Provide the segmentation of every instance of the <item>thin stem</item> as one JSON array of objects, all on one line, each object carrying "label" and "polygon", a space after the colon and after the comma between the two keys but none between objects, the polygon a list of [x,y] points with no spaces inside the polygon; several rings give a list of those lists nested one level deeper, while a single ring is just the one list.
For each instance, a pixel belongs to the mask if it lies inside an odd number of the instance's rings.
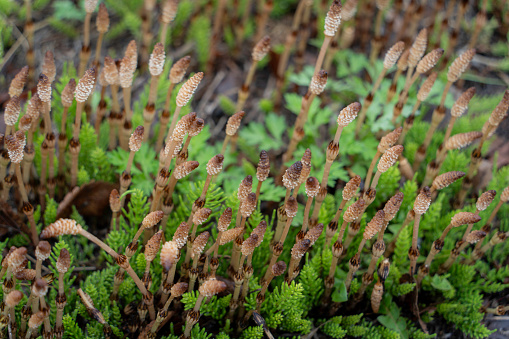
[{"label": "thin stem", "polygon": [[373,172],[375,166],[382,153],[378,150],[377,151],[372,161],[368,170],[366,178],[364,184],[365,187],[368,187],[371,181],[371,179]]}]

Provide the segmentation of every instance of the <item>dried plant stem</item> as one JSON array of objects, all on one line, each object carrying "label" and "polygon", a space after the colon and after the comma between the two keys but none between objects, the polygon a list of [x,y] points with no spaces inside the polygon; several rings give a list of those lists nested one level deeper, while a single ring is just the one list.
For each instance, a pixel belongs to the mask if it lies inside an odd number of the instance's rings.
[{"label": "dried plant stem", "polygon": [[[176,106],[176,108],[173,114],[171,124],[168,130],[168,132],[166,138],[166,143],[168,143],[169,142],[179,117],[180,116],[181,106]],[[173,149],[169,149],[172,151],[167,154],[171,155],[173,153]]]},{"label": "dried plant stem", "polygon": [[372,174],[378,160],[382,154],[378,149],[371,163],[367,173],[365,181],[364,186],[367,187],[370,185]]},{"label": "dried plant stem", "polygon": [[[48,311],[44,319],[44,337],[51,338],[52,336],[51,334],[52,330],[49,317],[49,313]],[[40,301],[41,309],[47,309],[48,307],[45,301],[45,298],[43,297],[39,297]]]},{"label": "dried plant stem", "polygon": [[398,68],[394,76],[387,95],[387,99],[386,101],[387,103],[391,101],[395,94],[397,89],[397,83],[399,78],[403,72],[403,70],[399,68]]},{"label": "dried plant stem", "polygon": [[265,27],[273,7],[273,0],[265,0],[262,9],[260,16],[257,23],[257,29],[254,41],[258,41],[264,36],[265,32]]},{"label": "dried plant stem", "polygon": [[102,42],[104,37],[104,33],[102,32],[100,32],[96,43],[96,49],[95,53],[94,66],[98,69],[99,69],[100,63],[100,58],[102,46]]},{"label": "dried plant stem", "polygon": [[369,60],[372,65],[374,64],[378,56],[382,46],[383,41],[382,39],[381,32],[381,28],[383,20],[383,14],[384,14],[383,10],[379,9],[376,16],[375,23],[374,36],[372,40],[371,41],[371,48]]},{"label": "dried plant stem", "polygon": [[16,163],[14,164],[16,176],[18,183],[18,188],[22,197],[23,201],[23,202],[27,203],[29,202],[27,193],[24,185],[23,178],[21,171],[21,167],[20,163]]},{"label": "dried plant stem", "polygon": [[486,22],[486,13],[484,10],[480,10],[482,11],[478,12],[475,18],[475,23],[474,30],[470,39],[469,44],[469,49],[473,48],[477,45],[477,41],[479,37],[480,33]]},{"label": "dried plant stem", "polygon": [[156,76],[151,76],[149,95],[147,104],[144,109],[143,115],[144,121],[144,131],[145,129],[144,137],[144,141],[147,141],[150,134],[150,129],[152,122],[154,118],[155,110],[155,104],[157,96],[157,89],[160,76],[158,75]]},{"label": "dried plant stem", "polygon": [[21,167],[19,163],[15,163],[14,166],[19,188],[23,201],[23,210],[29,221],[31,234],[30,235],[32,242],[36,247],[39,241],[39,237],[37,232],[35,220],[33,215],[33,211],[34,211],[33,207],[29,202],[28,197],[22,178]]},{"label": "dried plant stem", "polygon": [[[349,270],[347,274],[347,276],[345,280],[345,285],[347,289],[348,290],[349,290],[353,277],[360,266],[360,253],[357,253],[355,256],[350,259],[349,264]],[[364,247],[364,243],[360,243],[363,245]]]},{"label": "dried plant stem", "polygon": [[[260,194],[261,187],[263,183],[263,181],[258,181],[256,191],[256,201],[258,202]],[[294,196],[295,198],[297,194],[294,191]],[[297,192],[298,194],[298,189]]]},{"label": "dried plant stem", "polygon": [[[105,100],[104,100],[106,92],[106,86],[101,87],[100,100],[98,106],[96,110],[96,118],[94,126],[97,137],[98,142],[99,142],[100,136],[100,127],[107,109],[107,105]],[[60,129],[65,131],[65,124],[63,121],[63,129]]]},{"label": "dried plant stem", "polygon": [[419,226],[421,218],[421,214],[415,214],[413,230],[412,239],[412,246],[409,253],[410,263],[410,275],[413,276],[416,267],[417,261],[419,255],[419,251],[417,247],[418,236]]},{"label": "dried plant stem", "polygon": [[[487,251],[496,245],[501,243],[509,237],[509,232],[503,233],[505,232],[499,231],[490,239],[490,241],[478,249],[474,249],[470,258],[466,260],[466,264],[471,265],[482,258]],[[478,244],[481,243],[480,241]]]},{"label": "dried plant stem", "polygon": [[331,36],[325,35],[317,60],[315,64],[315,67],[314,74],[318,74],[323,64],[328,47],[333,38],[333,36]]},{"label": "dried plant stem", "polygon": [[[207,65],[207,69],[206,73],[211,74],[216,57],[216,46],[217,42],[221,40],[221,30],[223,22],[223,17],[227,3],[227,0],[219,0],[217,4],[216,11],[214,18],[212,33],[210,40],[209,54],[209,59]],[[258,41],[258,39],[254,41]]]},{"label": "dried plant stem", "polygon": [[[348,230],[344,244],[343,243],[344,249],[343,256],[347,255],[346,254],[346,251],[353,240],[358,233],[360,229],[360,222],[357,220],[349,224]],[[360,218],[359,216],[359,221],[362,216],[362,213]]]},{"label": "dried plant stem", "polygon": [[61,327],[63,333],[63,318],[64,308],[66,304],[66,301],[64,285],[64,273],[60,272],[59,271],[58,282],[59,290],[58,288],[57,300],[60,302],[56,302],[57,311],[56,314],[55,330],[58,331]]},{"label": "dried plant stem", "polygon": [[90,24],[92,13],[87,12],[84,21],[84,36],[83,45],[80,52],[80,57],[79,70],[78,74],[80,78],[82,77],[85,71],[90,55],[91,51],[90,46]]},{"label": "dried plant stem", "polygon": [[160,325],[163,321],[167,312],[169,307],[174,299],[173,295],[170,296],[170,297],[165,303],[161,310],[158,312],[156,320],[152,326],[151,329],[151,333],[153,334],[157,333],[158,330]]},{"label": "dried plant stem", "polygon": [[275,102],[275,106],[279,107],[281,103],[283,88],[285,80],[285,73],[288,63],[291,51],[296,41],[298,33],[299,26],[302,18],[302,14],[307,1],[305,0],[300,0],[293,18],[291,29],[286,37],[283,51],[279,59],[277,69],[277,74]]},{"label": "dried plant stem", "polygon": [[324,282],[325,284],[325,288],[324,295],[322,299],[327,305],[330,301],[330,298],[332,290],[334,286],[334,277],[336,269],[341,257],[343,251],[343,247],[340,241],[336,241],[333,245],[331,265],[329,271],[328,275]]},{"label": "dried plant stem", "polygon": [[308,228],[309,222],[309,217],[311,206],[313,199],[313,197],[308,197],[306,203],[304,211],[303,222],[301,230],[301,232],[302,238],[306,233]]},{"label": "dried plant stem", "polygon": [[393,238],[389,244],[386,251],[385,252],[385,257],[388,257],[394,252],[396,245],[397,240],[399,236],[405,227],[407,227],[414,218],[412,216],[411,210],[407,215],[402,225]]},{"label": "dried plant stem", "polygon": [[133,113],[131,109],[131,102],[132,86],[128,86],[130,87],[123,88],[123,97],[125,114],[124,119],[124,123],[121,133],[119,129],[119,132],[120,145],[123,149],[128,150],[128,143],[129,137],[131,133],[131,125],[132,117]]},{"label": "dried plant stem", "polygon": [[[156,143],[156,152],[159,152],[162,146],[165,134],[163,133],[166,131],[169,120],[170,114],[170,105],[172,94],[176,84],[172,82],[170,82],[166,97],[165,105],[160,118],[160,124],[158,136]],[[173,120],[175,120],[175,123],[172,122],[172,125],[176,124],[176,120],[179,115],[174,115]]]},{"label": "dried plant stem", "polygon": [[283,163],[280,172],[281,176],[286,169],[284,163],[289,161],[293,159],[293,154],[296,148],[299,141],[303,138],[304,134],[302,129],[307,120],[308,115],[310,107],[313,101],[317,94],[311,93],[308,89],[308,91],[303,98],[301,104],[301,108],[299,113],[295,122],[291,140],[286,151],[283,156]]},{"label": "dried plant stem", "polygon": [[236,111],[242,111],[242,110],[247,99],[249,95],[249,91],[258,63],[257,61],[253,61],[250,67],[244,83],[240,89],[239,89],[237,102],[236,107]]},{"label": "dried plant stem", "polygon": [[304,9],[301,22],[299,29],[299,38],[295,58],[295,72],[299,74],[302,70],[304,65],[304,57],[310,33],[310,22],[312,11],[312,6],[308,5],[312,2],[309,2]]},{"label": "dried plant stem", "polygon": [[[331,229],[332,232],[329,231],[329,225],[328,227],[324,244],[324,249],[329,247],[331,241],[334,236],[337,229],[337,225],[342,212],[347,202],[347,200],[342,199],[342,200],[334,217],[332,221],[331,220],[331,224],[334,224],[336,229]],[[341,238],[338,237],[339,242],[342,242],[342,237],[346,228],[348,223],[343,222],[341,226],[340,233]]]},{"label": "dried plant stem", "polygon": [[423,143],[419,148],[414,161],[413,168],[414,172],[417,171],[424,158],[426,154],[426,151],[430,144],[432,139],[432,137],[441,121],[445,118],[445,108],[442,104],[434,110],[431,121],[431,124],[428,130]]}]

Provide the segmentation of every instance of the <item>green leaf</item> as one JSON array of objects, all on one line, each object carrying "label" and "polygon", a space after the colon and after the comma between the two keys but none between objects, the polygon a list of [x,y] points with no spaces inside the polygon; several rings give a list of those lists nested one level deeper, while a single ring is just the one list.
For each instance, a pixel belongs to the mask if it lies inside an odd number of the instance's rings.
[{"label": "green leaf", "polygon": [[348,295],[347,291],[346,286],[343,281],[342,283],[337,284],[337,287],[332,294],[332,300],[335,302],[343,302],[347,300],[348,300]]}]

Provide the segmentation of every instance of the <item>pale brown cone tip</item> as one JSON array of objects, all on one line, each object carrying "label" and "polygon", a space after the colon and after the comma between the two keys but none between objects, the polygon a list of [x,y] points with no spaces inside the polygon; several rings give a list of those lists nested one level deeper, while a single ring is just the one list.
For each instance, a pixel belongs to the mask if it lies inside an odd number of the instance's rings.
[{"label": "pale brown cone tip", "polygon": [[409,55],[408,58],[408,66],[410,66],[415,67],[421,59],[423,56],[427,47],[427,30],[428,29],[424,28],[418,34],[415,40],[410,49]]},{"label": "pale brown cone tip", "polygon": [[146,216],[145,217],[142,222],[142,228],[147,229],[145,228],[150,228],[156,225],[160,222],[164,215],[163,211],[153,211],[155,212],[151,212]]},{"label": "pale brown cone tip", "polygon": [[276,277],[282,275],[286,270],[287,266],[285,262],[283,261],[278,261],[280,262],[276,262],[271,268],[272,275]]},{"label": "pale brown cone tip", "polygon": [[324,28],[324,35],[331,37],[335,35],[338,28],[341,22],[341,2],[338,0],[334,0],[331,5],[325,19]]},{"label": "pale brown cone tip", "polygon": [[205,124],[204,120],[200,118],[196,118],[190,126],[188,131],[188,135],[191,137],[197,136],[203,129]]},{"label": "pale brown cone tip", "polygon": [[76,88],[76,83],[75,79],[70,79],[69,81],[64,88],[61,94],[61,98],[62,104],[65,107],[69,107],[72,105]]},{"label": "pale brown cone tip", "polygon": [[179,180],[187,176],[199,166],[199,163],[196,161],[187,161],[175,167],[174,174],[173,174],[177,180]]},{"label": "pale brown cone tip", "polygon": [[315,245],[313,244],[317,241],[321,234],[322,234],[324,225],[321,223],[318,224],[307,232],[304,238],[310,240],[310,246]]},{"label": "pale brown cone tip", "polygon": [[359,218],[362,214],[366,203],[363,199],[359,199],[354,203],[347,208],[343,216],[343,220],[350,223],[354,221]]},{"label": "pale brown cone tip", "polygon": [[164,231],[160,230],[152,236],[147,243],[145,247],[145,259],[150,262],[154,260],[156,256],[159,251],[161,245],[161,241],[163,236],[163,232]]},{"label": "pale brown cone tip", "polygon": [[378,171],[382,173],[386,172],[389,168],[395,164],[399,157],[402,153],[404,149],[402,145],[397,145],[390,148],[384,153],[380,159],[377,167]]},{"label": "pale brown cone tip", "polygon": [[229,207],[228,206],[219,218],[218,223],[218,230],[221,232],[225,232],[228,228],[231,223],[232,217],[232,209]]},{"label": "pale brown cone tip", "polygon": [[149,70],[151,75],[154,76],[158,76],[163,72],[165,59],[166,55],[165,56],[164,45],[160,42],[158,42],[154,47],[152,54],[150,55],[149,62]]},{"label": "pale brown cone tip", "polygon": [[77,102],[84,103],[88,98],[92,92],[95,82],[97,72],[95,68],[91,68],[86,70],[83,76],[79,81],[75,93],[75,98]]},{"label": "pale brown cone tip", "polygon": [[364,239],[370,239],[381,229],[384,224],[385,220],[385,214],[384,210],[378,210],[373,218],[367,224],[363,235]]},{"label": "pale brown cone tip", "polygon": [[488,121],[490,125],[494,126],[498,126],[506,116],[507,115],[507,111],[509,108],[509,90],[506,90],[502,99],[500,102],[493,111]]},{"label": "pale brown cone tip", "polygon": [[62,235],[75,235],[80,233],[82,229],[81,225],[77,224],[75,220],[71,219],[59,219],[53,223],[49,225],[44,229],[42,231],[40,235],[40,239],[45,239]]},{"label": "pale brown cone tip", "polygon": [[37,87],[37,92],[41,101],[46,103],[51,101],[51,92],[52,94],[51,83],[48,77],[44,74],[40,74],[39,77]]},{"label": "pale brown cone tip", "polygon": [[46,294],[48,290],[48,284],[45,279],[40,278],[42,279],[37,279],[33,285],[32,286],[32,292],[33,292],[35,296],[40,297],[46,295]]},{"label": "pale brown cone tip", "polygon": [[71,261],[71,259],[69,251],[65,248],[61,249],[61,250],[58,258],[56,264],[57,271],[61,273],[66,273],[70,267]]},{"label": "pale brown cone tip", "polygon": [[120,195],[117,189],[113,189],[110,194],[109,198],[109,202],[111,210],[116,212],[120,211],[121,206],[120,199]]},{"label": "pale brown cone tip", "polygon": [[461,171],[451,171],[438,176],[433,180],[432,186],[435,190],[439,190],[444,188],[448,186],[457,180],[465,176],[465,173]]},{"label": "pale brown cone tip", "polygon": [[103,69],[105,76],[106,81],[111,85],[118,85],[120,84],[119,71],[115,62],[115,60],[108,56],[106,56],[104,60],[104,69]]},{"label": "pale brown cone tip", "polygon": [[305,188],[306,194],[308,198],[312,198],[316,196],[318,193],[320,189],[320,184],[317,178],[313,177],[308,177],[306,181]]},{"label": "pale brown cone tip", "polygon": [[131,152],[138,152],[141,147],[144,135],[144,127],[142,126],[137,126],[135,130],[131,136],[129,140],[129,148]]},{"label": "pale brown cone tip", "polygon": [[434,67],[442,56],[444,52],[444,50],[440,48],[439,48],[432,51],[426,55],[421,59],[417,65],[416,72],[420,74],[423,74],[427,72]]},{"label": "pale brown cone tip", "polygon": [[264,36],[255,46],[252,53],[252,59],[257,62],[262,60],[270,50],[270,44],[271,40],[269,36]]},{"label": "pale brown cone tip", "polygon": [[203,251],[207,243],[210,236],[209,232],[205,231],[197,236],[193,242],[192,247],[192,255],[191,255],[193,259],[197,260]]},{"label": "pale brown cone tip", "polygon": [[200,286],[199,291],[200,294],[205,296],[206,297],[211,297],[222,292],[223,291],[227,288],[227,285],[222,281],[218,280],[214,278],[215,279],[210,279],[206,281]]},{"label": "pale brown cone tip", "polygon": [[252,190],[252,183],[253,183],[251,175],[247,175],[241,182],[239,186],[237,196],[239,200],[240,201],[244,201],[248,195]]},{"label": "pale brown cone tip", "polygon": [[189,79],[184,84],[180,89],[177,95],[176,102],[177,106],[182,107],[187,105],[197,88],[204,76],[203,72],[198,72]]},{"label": "pale brown cone tip", "polygon": [[428,209],[431,203],[431,194],[430,190],[428,186],[425,186],[420,192],[415,200],[413,209],[415,213],[416,214],[421,215],[425,213]]},{"label": "pale brown cone tip", "polygon": [[404,195],[402,192],[399,192],[389,199],[389,201],[385,204],[384,209],[385,217],[385,221],[389,221],[393,219],[399,210],[403,201]]},{"label": "pale brown cone tip", "polygon": [[492,203],[495,198],[496,194],[496,190],[490,190],[481,194],[476,203],[476,206],[477,210],[482,211],[486,210],[488,206]]},{"label": "pale brown cone tip", "polygon": [[482,219],[481,218],[480,216],[474,213],[468,212],[459,212],[452,217],[451,223],[453,227],[457,227],[468,224],[473,224],[478,222]]},{"label": "pale brown cone tip", "polygon": [[168,24],[172,22],[175,18],[177,13],[178,7],[178,0],[163,0],[162,6],[161,9],[161,21],[166,24]]},{"label": "pale brown cone tip", "polygon": [[28,80],[28,76],[29,68],[28,66],[24,66],[15,76],[11,82],[9,89],[9,96],[11,97],[16,96],[20,96],[23,92],[24,87],[27,80]]},{"label": "pale brown cone tip", "polygon": [[242,244],[241,248],[241,252],[243,256],[248,256],[252,254],[258,243],[258,238],[259,238],[257,234],[253,232]]},{"label": "pale brown cone tip", "polygon": [[18,120],[20,113],[21,109],[21,105],[20,100],[18,96],[13,96],[8,102],[5,109],[4,118],[6,125],[10,126],[14,126]]},{"label": "pale brown cone tip", "polygon": [[410,53],[410,49],[408,49],[404,51],[400,57],[397,63],[397,68],[401,71],[405,71],[408,67],[408,60]]},{"label": "pale brown cone tip", "polygon": [[312,242],[308,239],[303,239],[295,244],[292,248],[291,253],[291,257],[294,259],[298,259],[302,258],[309,248]]},{"label": "pale brown cone tip", "polygon": [[13,290],[6,296],[5,300],[5,304],[10,308],[14,307],[20,302],[23,297],[23,293],[21,291],[17,290]]},{"label": "pale brown cone tip", "polygon": [[181,296],[188,291],[188,284],[184,282],[180,282],[175,284],[171,287],[171,288],[170,292],[172,296],[176,298]]},{"label": "pale brown cone tip", "polygon": [[502,193],[500,199],[503,202],[508,202],[509,200],[509,186],[505,188]]},{"label": "pale brown cone tip", "polygon": [[219,241],[218,242],[221,246],[226,244],[234,240],[244,231],[244,227],[235,227],[235,228],[224,231]]},{"label": "pale brown cone tip", "polygon": [[218,154],[211,158],[207,164],[206,170],[208,175],[215,175],[219,174],[222,170],[223,166],[224,157],[222,154]]},{"label": "pale brown cone tip", "polygon": [[466,239],[467,242],[471,244],[474,244],[478,242],[483,239],[486,235],[486,232],[480,230],[476,230],[469,233]]},{"label": "pale brown cone tip", "polygon": [[200,225],[204,223],[209,217],[212,212],[211,209],[207,208],[200,208],[193,216],[193,223],[196,225]]},{"label": "pale brown cone tip", "polygon": [[288,189],[292,189],[296,188],[299,184],[299,181],[302,169],[302,165],[301,161],[298,161],[291,165],[291,167],[286,170],[283,176],[283,185]]},{"label": "pale brown cone tip", "polygon": [[432,72],[426,79],[421,86],[417,94],[417,99],[422,102],[426,100],[433,87],[434,84],[437,78],[438,74],[437,72]]},{"label": "pale brown cone tip", "polygon": [[96,27],[98,32],[103,34],[107,32],[109,28],[110,22],[109,15],[106,7],[104,3],[100,3],[99,8],[96,20]]},{"label": "pale brown cone tip", "polygon": [[447,75],[448,82],[454,82],[458,80],[468,67],[471,61],[475,55],[476,51],[475,49],[469,49],[464,52],[455,59],[449,67]]},{"label": "pale brown cone tip", "polygon": [[51,252],[51,246],[49,243],[49,242],[42,240],[44,241],[40,241],[39,243],[36,247],[36,251],[35,251],[37,259],[43,261],[47,259],[50,256]]},{"label": "pale brown cone tip", "polygon": [[256,193],[252,192],[247,195],[247,196],[243,202],[241,207],[240,210],[242,217],[246,218],[250,216],[254,211],[256,208],[257,199],[256,198]]},{"label": "pale brown cone tip", "polygon": [[26,258],[27,250],[25,247],[15,248],[9,255],[8,258],[8,264],[12,269],[16,268],[22,264]]},{"label": "pale brown cone tip", "polygon": [[402,132],[402,127],[399,127],[385,135],[386,136],[382,137],[380,142],[377,148],[381,153],[384,153],[397,142]]},{"label": "pale brown cone tip", "polygon": [[386,54],[384,59],[383,66],[386,70],[392,68],[400,57],[404,50],[405,46],[405,45],[403,41],[399,41],[390,48]]},{"label": "pale brown cone tip", "polygon": [[358,102],[354,102],[343,109],[340,113],[337,119],[338,126],[343,127],[345,127],[351,123],[357,116],[361,109],[361,104]]},{"label": "pale brown cone tip", "polygon": [[42,73],[46,75],[51,84],[55,79],[56,73],[56,69],[54,60],[54,56],[52,51],[46,51],[42,67]]},{"label": "pale brown cone tip", "polygon": [[170,82],[174,83],[175,84],[180,83],[185,75],[186,72],[191,60],[191,56],[185,56],[177,61],[172,67],[170,70],[169,78]]},{"label": "pale brown cone tip", "polygon": [[298,204],[296,199],[292,196],[290,196],[287,201],[285,205],[285,210],[288,217],[292,218],[296,216],[298,209]]},{"label": "pale brown cone tip", "polygon": [[483,133],[478,131],[474,131],[472,132],[462,133],[452,136],[447,140],[445,144],[445,148],[448,150],[459,149],[466,147],[472,143],[476,140],[480,139],[483,135]]},{"label": "pale brown cone tip", "polygon": [[350,20],[354,17],[357,10],[357,6],[358,0],[349,0],[342,6],[341,15],[341,19],[345,22]]},{"label": "pale brown cone tip", "polygon": [[361,178],[358,174],[349,180],[345,186],[343,190],[342,195],[343,200],[349,201],[350,200],[354,197],[361,183]]},{"label": "pale brown cone tip", "polygon": [[269,174],[270,170],[270,165],[268,153],[264,150],[260,151],[260,156],[257,168],[257,174],[256,174],[258,181],[262,182],[266,180]]},{"label": "pale brown cone tip", "polygon": [[36,328],[40,327],[43,322],[45,317],[46,317],[46,312],[42,311],[40,311],[30,316],[28,323],[29,328],[34,329],[38,329]]},{"label": "pale brown cone tip", "polygon": [[309,89],[310,92],[316,95],[320,95],[324,90],[327,83],[328,76],[326,71],[325,70],[321,70],[316,74],[312,77]]},{"label": "pale brown cone tip", "polygon": [[167,241],[163,246],[160,253],[160,260],[161,264],[165,270],[166,272],[170,269],[172,265],[176,264],[177,261],[179,256],[179,251],[180,251],[179,247],[175,241]]},{"label": "pale brown cone tip", "polygon": [[264,235],[266,231],[267,227],[267,224],[263,219],[258,225],[252,232],[252,234],[256,234],[258,236],[258,240],[256,246],[257,247],[261,244],[264,238]]},{"label": "pale brown cone tip", "polygon": [[451,116],[458,118],[462,116],[466,111],[468,109],[468,105],[471,100],[475,94],[477,92],[476,91],[475,87],[471,87],[461,94],[454,104],[451,109]]},{"label": "pale brown cone tip", "polygon": [[177,245],[179,249],[183,247],[186,243],[188,238],[190,228],[191,224],[190,226],[187,222],[182,222],[177,228],[173,236],[173,242]]},{"label": "pale brown cone tip", "polygon": [[4,141],[5,146],[7,149],[9,157],[12,163],[19,164],[23,159],[24,153],[23,151],[26,144],[25,135],[23,131],[18,131],[13,135],[5,136]]},{"label": "pale brown cone tip", "polygon": [[237,132],[240,126],[243,116],[244,118],[245,113],[244,111],[240,111],[231,116],[228,120],[226,127],[226,134],[229,136],[234,136]]},{"label": "pale brown cone tip", "polygon": [[89,14],[94,12],[97,6],[98,0],[85,0],[85,11]]}]

